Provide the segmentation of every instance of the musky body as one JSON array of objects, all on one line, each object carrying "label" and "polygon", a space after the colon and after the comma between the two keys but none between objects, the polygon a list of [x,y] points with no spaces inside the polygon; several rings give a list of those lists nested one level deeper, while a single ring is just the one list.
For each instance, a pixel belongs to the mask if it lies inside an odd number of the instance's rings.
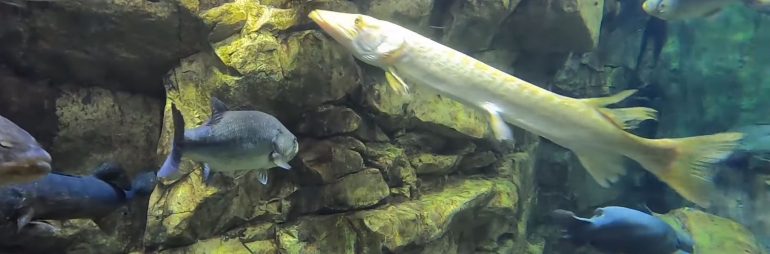
[{"label": "musky body", "polygon": [[714,173],[710,165],[727,157],[742,137],[741,133],[727,133],[675,139],[646,139],[624,131],[634,127],[641,121],[655,118],[655,110],[641,107],[612,109],[605,107],[619,102],[633,94],[634,90],[624,91],[610,97],[578,99],[556,94],[496,69],[462,53],[440,44],[398,25],[364,15],[315,10],[308,15],[325,31],[362,61],[385,70],[389,80],[400,85],[391,85],[403,93],[410,84],[420,85],[471,107],[483,110],[488,113],[494,132],[498,138],[505,138],[505,125],[495,123],[502,120],[548,139],[574,152],[583,166],[601,186],[607,187],[625,173],[624,158],[631,158],[687,199],[705,207],[710,204],[710,193],[714,187],[712,180]]},{"label": "musky body", "polygon": [[51,172],[51,157],[30,134],[8,119],[0,116],[0,187],[12,184],[29,182],[40,178]]},{"label": "musky body", "polygon": [[112,183],[115,176],[124,174],[123,169],[113,163],[104,163],[97,168],[92,176],[77,176],[54,172],[38,180],[28,183],[9,186],[0,188],[0,220],[8,220],[0,223],[15,223],[20,231],[27,224],[36,220],[62,220],[84,218],[91,219],[100,225],[100,220],[122,206],[137,196],[149,196],[155,187],[154,172],[146,172],[137,176],[132,183],[130,190],[124,190]]},{"label": "musky body", "polygon": [[583,218],[575,216],[572,212],[564,210],[555,210],[552,214],[553,220],[564,228],[563,238],[570,240],[573,244],[580,245],[589,244],[598,250],[608,253],[643,254],[693,253],[693,243],[690,237],[673,229],[670,225],[655,216],[624,207],[610,206],[596,209],[592,218]]},{"label": "musky body", "polygon": [[770,5],[770,1],[764,0],[646,0],[642,5],[643,10],[650,15],[661,19],[670,21],[691,19],[710,16],[731,5],[744,3],[753,8],[762,10],[767,9]]},{"label": "musky body", "polygon": [[258,111],[228,111],[227,106],[216,98],[212,98],[212,116],[208,121],[199,127],[187,130],[184,129],[184,120],[180,112],[173,105],[172,112],[174,127],[174,142],[171,152],[158,173],[158,177],[165,178],[178,171],[180,162],[183,156],[196,161],[204,163],[204,181],[208,178],[210,170],[219,171],[232,171],[257,170],[261,184],[267,184],[269,169],[276,167],[287,169],[291,168],[288,162],[298,153],[298,145],[296,137],[277,119],[271,115]]}]

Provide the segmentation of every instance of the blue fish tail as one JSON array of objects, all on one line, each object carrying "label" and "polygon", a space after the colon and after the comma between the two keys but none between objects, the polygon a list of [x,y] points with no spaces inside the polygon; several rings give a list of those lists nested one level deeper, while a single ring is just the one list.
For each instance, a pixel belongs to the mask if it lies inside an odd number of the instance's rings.
[{"label": "blue fish tail", "polygon": [[173,137],[172,149],[166,160],[164,162],[157,174],[157,177],[161,178],[165,178],[177,172],[178,171],[182,156],[182,146],[184,138],[184,129],[185,123],[180,111],[172,103],[172,118],[174,130]]}]

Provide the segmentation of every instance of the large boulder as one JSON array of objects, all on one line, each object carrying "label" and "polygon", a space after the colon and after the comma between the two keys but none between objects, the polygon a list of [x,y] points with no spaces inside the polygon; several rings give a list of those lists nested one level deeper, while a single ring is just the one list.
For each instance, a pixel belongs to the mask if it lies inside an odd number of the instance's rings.
[{"label": "large boulder", "polygon": [[124,0],[112,1],[72,0],[74,1],[32,2],[27,9],[19,9],[5,4],[0,7],[0,40],[4,46],[0,50],[0,61],[24,73],[50,78],[57,81],[68,81],[124,91],[136,92],[160,96],[163,91],[159,77],[177,63],[178,59],[206,47],[205,33],[207,29],[195,14],[201,7],[198,1],[130,1]]},{"label": "large boulder", "polygon": [[691,208],[681,208],[660,216],[665,221],[677,230],[688,233],[694,242],[694,253],[704,254],[733,253],[760,254],[767,253],[764,249],[757,241],[754,235],[742,225],[729,219],[713,215]]}]

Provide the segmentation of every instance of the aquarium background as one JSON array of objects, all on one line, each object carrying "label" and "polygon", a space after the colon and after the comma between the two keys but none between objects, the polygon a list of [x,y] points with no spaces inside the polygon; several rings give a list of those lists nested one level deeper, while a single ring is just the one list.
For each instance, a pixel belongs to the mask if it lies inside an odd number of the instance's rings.
[{"label": "aquarium background", "polygon": [[26,129],[52,153],[55,170],[84,175],[104,160],[117,161],[133,175],[158,168],[170,150],[172,101],[181,110],[189,129],[204,123],[211,115],[210,98],[214,95],[236,110],[258,110],[275,115],[300,139],[300,152],[291,162],[293,171],[271,170],[269,186],[260,185],[254,172],[239,178],[217,172],[209,185],[202,184],[199,166],[186,160],[182,168],[191,175],[157,187],[149,200],[140,200],[108,217],[114,227],[104,231],[88,219],[51,222],[63,229],[52,235],[2,235],[0,249],[12,253],[593,253],[590,248],[576,248],[559,240],[559,229],[549,221],[548,212],[559,207],[588,217],[596,207],[612,205],[651,210],[696,240],[696,253],[764,253],[770,232],[769,162],[762,156],[769,151],[752,151],[739,163],[720,163],[720,184],[724,190],[712,209],[697,209],[631,161],[629,173],[611,188],[602,188],[590,177],[570,151],[515,128],[515,145],[494,143],[484,114],[415,86],[408,99],[389,89],[380,70],[357,61],[306,18],[313,8],[360,13],[391,21],[518,77],[562,95],[581,98],[604,96],[627,89],[641,90],[619,106],[648,106],[660,111],[658,122],[646,122],[634,133],[648,137],[680,137],[715,133],[742,126],[770,123],[770,15],[737,4],[713,16],[685,21],[666,22],[646,16],[639,0],[316,0],[158,0],[58,0],[51,2],[29,2],[27,9],[0,4],[0,113]]}]

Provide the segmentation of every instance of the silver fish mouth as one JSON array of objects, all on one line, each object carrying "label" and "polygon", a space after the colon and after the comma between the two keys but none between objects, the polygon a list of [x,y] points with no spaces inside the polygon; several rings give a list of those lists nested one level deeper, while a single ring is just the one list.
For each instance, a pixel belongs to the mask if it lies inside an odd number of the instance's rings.
[{"label": "silver fish mouth", "polygon": [[17,160],[0,163],[0,175],[6,176],[12,178],[16,177],[22,179],[26,176],[30,178],[37,178],[52,172],[52,159],[49,153],[42,149],[35,149],[35,150],[26,152],[22,158]]},{"label": "silver fish mouth", "polygon": [[0,163],[0,186],[8,184],[18,184],[30,182],[40,179],[52,171],[52,167],[50,162],[42,160],[33,160],[20,161]]}]

